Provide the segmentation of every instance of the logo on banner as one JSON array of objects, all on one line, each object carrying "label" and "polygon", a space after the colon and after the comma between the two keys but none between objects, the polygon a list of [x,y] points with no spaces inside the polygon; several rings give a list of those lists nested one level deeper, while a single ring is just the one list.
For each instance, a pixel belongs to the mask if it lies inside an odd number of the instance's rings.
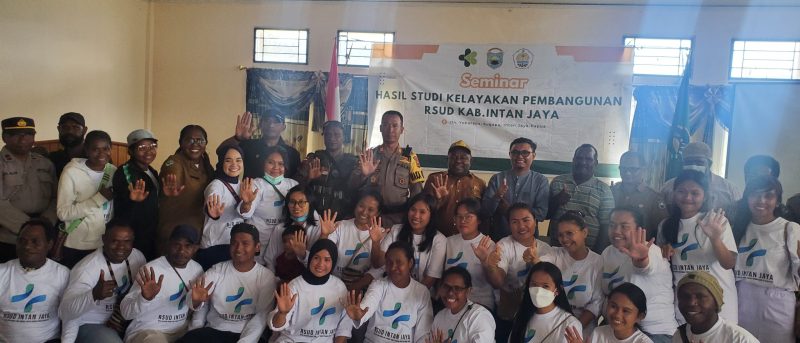
[{"label": "logo on banner", "polygon": [[487,51],[487,64],[491,69],[496,69],[502,66],[503,62],[503,55],[504,53],[502,49],[496,48],[492,48]]},{"label": "logo on banner", "polygon": [[477,52],[468,48],[464,50],[464,53],[458,56],[458,60],[463,62],[464,67],[469,67],[472,65],[477,64]]},{"label": "logo on banner", "polygon": [[533,59],[533,53],[529,50],[524,48],[518,50],[514,53],[513,57],[515,68],[520,69],[528,69],[530,66]]}]

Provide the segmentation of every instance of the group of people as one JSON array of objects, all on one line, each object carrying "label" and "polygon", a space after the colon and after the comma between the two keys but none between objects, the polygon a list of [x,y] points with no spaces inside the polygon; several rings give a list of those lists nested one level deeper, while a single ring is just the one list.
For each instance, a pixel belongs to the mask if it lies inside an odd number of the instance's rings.
[{"label": "group of people", "polygon": [[285,117],[274,112],[256,121],[249,112],[237,117],[235,135],[218,145],[216,167],[210,165],[207,131],[197,124],[184,127],[178,136],[179,148],[156,170],[153,166],[159,142],[149,130],[137,129],[126,137],[130,159],[116,168],[110,159],[112,138],[102,130],[89,131],[81,113],[62,114],[57,127],[63,149],[44,156],[34,151],[35,123],[28,117],[2,120],[0,241],[0,342],[475,342],[793,342],[800,325],[795,309],[800,273],[800,196],[783,203],[779,163],[769,156],[755,156],[745,165],[746,185],[743,195],[728,181],[711,172],[711,150],[704,143],[690,143],[683,152],[683,171],[657,192],[643,182],[648,164],[639,152],[627,151],[620,159],[621,182],[610,186],[594,176],[599,152],[587,143],[575,149],[571,173],[549,179],[531,169],[538,145],[528,138],[516,138],[509,144],[510,169],[493,175],[488,184],[471,172],[471,147],[459,140],[448,148],[448,169],[425,176],[413,148],[400,146],[404,118],[399,111],[386,111],[381,118],[382,144],[356,156],[344,152],[344,125],[333,120],[323,124],[324,148],[301,159],[299,152],[281,139]]}]

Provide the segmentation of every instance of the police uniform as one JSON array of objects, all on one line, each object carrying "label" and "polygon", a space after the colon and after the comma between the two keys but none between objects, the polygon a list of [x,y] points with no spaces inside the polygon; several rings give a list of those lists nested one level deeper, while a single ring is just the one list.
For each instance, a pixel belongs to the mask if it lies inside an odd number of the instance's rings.
[{"label": "police uniform", "polygon": [[[29,152],[27,159],[21,160],[14,156],[6,146],[0,150],[0,171],[2,175],[2,180],[0,184],[0,245],[0,263],[5,262],[5,258],[16,256],[15,251],[8,251],[14,248],[19,230],[22,224],[34,217],[42,217],[54,222],[56,217],[55,212],[55,204],[56,184],[54,167],[51,161],[38,153]],[[34,120],[27,118],[16,117],[3,120],[1,124],[4,135],[20,132],[35,133]]]},{"label": "police uniform", "polygon": [[372,149],[373,158],[378,160],[378,166],[374,173],[368,176],[361,175],[361,168],[356,168],[353,174],[354,178],[362,183],[360,188],[377,187],[383,199],[382,223],[384,227],[402,223],[404,208],[406,202],[409,198],[422,191],[422,184],[425,180],[424,175],[417,156],[408,145],[404,148],[399,147],[396,151],[389,153],[385,152],[384,144]]}]

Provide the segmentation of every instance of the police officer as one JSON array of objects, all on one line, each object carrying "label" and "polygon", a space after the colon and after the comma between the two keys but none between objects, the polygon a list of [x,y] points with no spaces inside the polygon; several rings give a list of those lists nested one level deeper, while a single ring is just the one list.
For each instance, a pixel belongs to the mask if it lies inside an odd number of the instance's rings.
[{"label": "police officer", "polygon": [[644,217],[644,223],[648,239],[655,237],[658,230],[659,223],[668,216],[666,205],[662,200],[660,194],[645,183],[643,177],[647,169],[647,165],[642,154],[634,151],[627,151],[621,156],[619,166],[621,181],[611,186],[611,188],[615,201],[616,207],[630,207],[637,208]]},{"label": "police officer", "polygon": [[2,120],[2,139],[5,145],[0,151],[0,170],[2,177],[0,184],[0,228],[0,264],[16,258],[15,244],[17,236],[22,224],[33,218],[43,217],[52,223],[56,220],[55,207],[56,182],[54,167],[51,161],[41,155],[32,152],[35,134],[35,127],[33,119],[21,117],[15,117]]},{"label": "police officer", "polygon": [[381,213],[382,223],[384,227],[402,223],[405,202],[411,197],[421,192],[425,179],[418,158],[409,145],[402,149],[399,145],[399,139],[404,130],[402,113],[391,109],[382,115],[380,129],[383,140],[383,144],[368,150],[359,156],[359,166],[354,172],[350,179],[351,185],[362,188],[371,187],[378,187],[384,201],[384,207]]}]

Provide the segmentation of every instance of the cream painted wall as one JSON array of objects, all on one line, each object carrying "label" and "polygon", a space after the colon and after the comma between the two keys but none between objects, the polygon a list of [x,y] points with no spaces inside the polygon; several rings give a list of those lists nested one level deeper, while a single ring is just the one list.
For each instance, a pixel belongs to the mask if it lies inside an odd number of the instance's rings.
[{"label": "cream painted wall", "polygon": [[40,0],[0,0],[0,96],[0,117],[22,115],[34,118],[38,129],[37,140],[57,139],[56,129],[58,118],[63,112],[74,111],[83,113],[90,129],[102,129],[110,133],[115,141],[123,141],[132,128],[145,126],[146,33],[149,2],[137,0],[76,0],[62,1]]},{"label": "cream painted wall", "polygon": [[[197,123],[210,129],[211,148],[233,132],[235,116],[245,109],[245,72],[237,70],[238,65],[268,68],[327,71],[334,37],[337,30],[394,31],[397,43],[541,43],[603,46],[621,44],[623,35],[636,35],[670,37],[695,37],[697,65],[693,84],[726,84],[731,38],[796,39],[800,37],[800,26],[795,24],[800,8],[766,8],[595,6],[370,3],[360,2],[253,1],[217,2],[171,1],[155,3],[153,59],[153,130],[163,139],[159,163],[177,147],[177,133],[184,124]],[[253,27],[310,29],[309,65],[252,63]],[[340,68],[340,72],[367,73],[364,68]],[[656,82],[676,82],[662,79]]]}]

